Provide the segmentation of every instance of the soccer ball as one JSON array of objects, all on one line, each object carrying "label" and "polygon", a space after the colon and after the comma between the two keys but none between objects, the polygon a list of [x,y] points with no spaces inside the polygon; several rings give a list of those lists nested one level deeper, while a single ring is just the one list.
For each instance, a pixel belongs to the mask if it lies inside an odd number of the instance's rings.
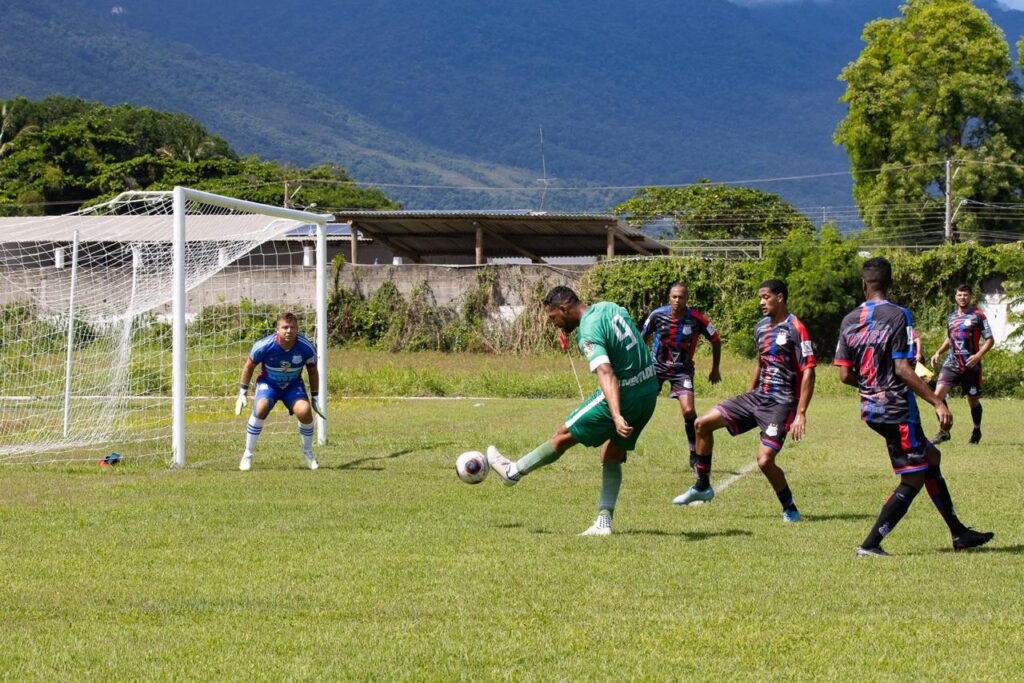
[{"label": "soccer ball", "polygon": [[459,455],[456,461],[456,472],[459,478],[464,482],[470,484],[476,484],[482,482],[486,477],[489,471],[489,464],[485,455],[476,451],[468,451]]}]

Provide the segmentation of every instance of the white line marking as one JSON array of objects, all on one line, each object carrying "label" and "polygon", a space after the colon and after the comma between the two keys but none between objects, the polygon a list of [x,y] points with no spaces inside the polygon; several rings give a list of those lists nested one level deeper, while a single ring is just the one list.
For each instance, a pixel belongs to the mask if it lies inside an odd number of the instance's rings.
[{"label": "white line marking", "polygon": [[[716,494],[719,493],[752,471],[757,467],[757,461],[755,460],[742,468],[741,470],[721,483],[714,486]],[[704,505],[704,501],[696,501],[688,506],[687,507],[700,505]]]}]

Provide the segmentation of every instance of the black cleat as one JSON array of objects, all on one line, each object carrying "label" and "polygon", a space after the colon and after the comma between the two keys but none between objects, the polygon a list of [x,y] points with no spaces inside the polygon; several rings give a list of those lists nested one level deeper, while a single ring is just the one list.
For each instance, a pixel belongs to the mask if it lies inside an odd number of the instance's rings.
[{"label": "black cleat", "polygon": [[856,557],[890,557],[890,555],[879,546],[871,547],[862,547],[864,546],[856,548]]},{"label": "black cleat", "polygon": [[978,532],[972,529],[968,528],[961,534],[953,537],[953,547],[954,551],[960,551],[981,546],[989,542],[994,536],[994,532]]},{"label": "black cleat", "polygon": [[975,427],[972,432],[971,436],[967,444],[979,444],[982,437],[982,433],[979,427]]},{"label": "black cleat", "polygon": [[940,430],[931,440],[932,445],[937,445],[945,442],[951,440],[951,435],[948,431]]}]

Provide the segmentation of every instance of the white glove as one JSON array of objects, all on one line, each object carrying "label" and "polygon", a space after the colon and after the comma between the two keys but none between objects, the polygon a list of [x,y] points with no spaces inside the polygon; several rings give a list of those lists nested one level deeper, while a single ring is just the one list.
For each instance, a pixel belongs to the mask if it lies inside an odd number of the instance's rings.
[{"label": "white glove", "polygon": [[243,408],[248,405],[248,399],[247,397],[248,385],[240,385],[239,394],[235,406],[235,414],[240,415]]},{"label": "white glove", "polygon": [[326,414],[320,406],[318,397],[314,395],[311,401],[311,405],[312,409],[317,415],[326,420]]}]

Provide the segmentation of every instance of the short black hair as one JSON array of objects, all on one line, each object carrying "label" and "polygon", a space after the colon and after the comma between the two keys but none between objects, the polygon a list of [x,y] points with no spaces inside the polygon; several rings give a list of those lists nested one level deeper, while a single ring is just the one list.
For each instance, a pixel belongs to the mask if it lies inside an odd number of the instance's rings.
[{"label": "short black hair", "polygon": [[876,288],[886,291],[892,286],[892,267],[890,262],[886,259],[882,257],[873,257],[864,262],[862,266],[862,279]]},{"label": "short black hair", "polygon": [[686,283],[677,281],[673,283],[667,288],[666,293],[666,299],[671,293],[672,289],[679,287],[683,288],[688,294],[688,286]]},{"label": "short black hair", "polygon": [[566,286],[557,286],[550,290],[543,300],[543,304],[546,308],[550,308],[564,306],[572,306],[580,303],[578,296],[572,289]]},{"label": "short black hair", "polygon": [[973,289],[969,284],[965,283],[960,283],[956,288],[956,292],[965,292],[973,294]]},{"label": "short black hair", "polygon": [[788,303],[788,286],[783,280],[777,279],[771,279],[764,281],[758,286],[758,290],[766,288],[773,294],[781,294],[786,302]]}]

